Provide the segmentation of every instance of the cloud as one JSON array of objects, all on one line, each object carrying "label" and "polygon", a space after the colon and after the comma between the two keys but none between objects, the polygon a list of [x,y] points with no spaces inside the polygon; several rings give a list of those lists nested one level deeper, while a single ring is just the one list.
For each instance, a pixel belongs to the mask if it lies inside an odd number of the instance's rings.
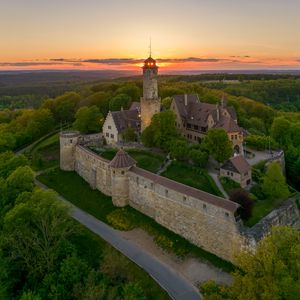
[{"label": "cloud", "polygon": [[[35,61],[27,61],[25,62],[0,62],[0,67],[26,67],[43,66],[49,66],[56,65],[59,63],[52,61],[43,62]],[[72,65],[76,66],[79,65],[83,65],[80,63],[72,63]]]}]

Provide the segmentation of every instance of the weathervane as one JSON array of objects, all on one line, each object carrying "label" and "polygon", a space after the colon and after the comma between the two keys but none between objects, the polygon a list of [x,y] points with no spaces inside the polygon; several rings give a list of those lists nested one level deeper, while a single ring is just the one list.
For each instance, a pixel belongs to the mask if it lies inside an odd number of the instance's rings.
[{"label": "weathervane", "polygon": [[149,50],[149,57],[153,56],[152,55],[152,50],[151,41],[151,37],[150,35],[150,39]]}]

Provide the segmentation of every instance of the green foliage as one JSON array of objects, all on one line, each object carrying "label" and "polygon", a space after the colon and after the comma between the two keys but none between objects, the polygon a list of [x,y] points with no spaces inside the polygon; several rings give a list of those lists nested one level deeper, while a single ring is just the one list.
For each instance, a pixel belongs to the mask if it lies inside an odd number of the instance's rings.
[{"label": "green foliage", "polygon": [[232,144],[230,140],[228,138],[227,134],[224,129],[218,128],[214,129],[210,129],[204,141],[206,149],[207,149],[212,157],[220,163],[224,162],[225,160],[229,159],[232,154]]},{"label": "green foliage", "polygon": [[103,116],[106,116],[109,110],[109,103],[112,96],[111,93],[102,91],[94,93],[91,95],[90,95],[86,98],[81,100],[79,104],[80,107],[87,106],[92,106],[94,105],[98,107],[100,111]]},{"label": "green foliage", "polygon": [[76,119],[73,125],[75,129],[79,130],[82,133],[91,133],[100,132],[101,129],[103,124],[104,120],[103,116],[97,106],[92,106],[90,107],[83,107],[79,109],[76,113],[75,117]]},{"label": "green foliage", "polygon": [[290,227],[273,227],[272,232],[259,242],[258,246],[255,252],[245,252],[239,255],[238,260],[239,268],[233,274],[233,283],[230,287],[219,286],[212,282],[209,282],[201,286],[201,291],[205,299],[235,299],[239,300],[250,299],[256,300],[263,299],[298,299],[300,292],[299,274],[300,270],[299,262],[300,256],[300,232]]},{"label": "green foliage", "polygon": [[138,283],[127,283],[123,288],[123,299],[126,300],[145,300],[147,299],[142,289]]},{"label": "green foliage", "polygon": [[245,140],[248,146],[257,150],[265,150],[270,148],[271,149],[278,149],[278,144],[272,137],[268,136],[264,136],[251,134],[252,135],[247,136]]},{"label": "green foliage", "polygon": [[230,178],[226,177],[220,177],[220,181],[225,191],[228,193],[232,192],[232,191],[240,188],[240,184]]},{"label": "green foliage", "polygon": [[135,216],[132,212],[123,208],[121,208],[113,211],[109,214],[107,216],[107,222],[113,226],[115,228],[121,230],[126,230],[124,231],[130,230],[136,227],[136,223]]},{"label": "green foliage", "polygon": [[290,193],[288,189],[288,186],[286,185],[284,176],[283,176],[281,168],[279,164],[275,162],[274,162],[270,164],[269,165],[267,169],[266,175],[263,180],[262,186],[262,190],[264,194],[268,197],[272,199],[284,199],[288,197]]},{"label": "green foliage", "polygon": [[34,186],[34,173],[29,166],[23,166],[19,167],[11,173],[7,179],[7,185],[9,194],[9,198],[14,201],[18,195],[23,192],[30,192],[33,190]]},{"label": "green foliage", "polygon": [[271,129],[271,135],[274,139],[274,140],[278,142],[281,146],[286,145],[291,141],[290,131],[290,127],[291,127],[290,123],[286,118],[282,117],[279,117],[274,119]]},{"label": "green foliage", "polygon": [[80,95],[74,92],[67,92],[64,94],[54,99],[50,99],[45,102],[42,107],[50,109],[50,110],[55,117],[56,120],[60,122],[69,122],[74,120],[75,113],[76,111],[81,98],[80,99]]},{"label": "green foliage", "polygon": [[0,153],[0,177],[6,178],[7,177],[17,168],[19,167],[28,165],[29,162],[28,162],[27,158],[23,155],[15,155],[11,152],[2,152],[4,153]]},{"label": "green foliage", "polygon": [[10,150],[14,148],[16,144],[16,140],[13,134],[8,132],[2,132],[2,134],[0,129],[0,152],[6,151]]},{"label": "green foliage", "polygon": [[164,150],[170,150],[172,147],[172,139],[179,137],[175,125],[175,121],[176,117],[173,111],[168,110],[154,115],[151,121],[151,125],[146,128],[143,132],[141,136],[141,140],[144,145],[151,147],[156,147],[160,148]]},{"label": "green foliage", "polygon": [[191,160],[194,165],[201,168],[205,168],[207,164],[209,156],[207,152],[206,151],[202,151],[197,149],[190,149],[189,153],[188,154],[189,159]]},{"label": "green foliage", "polygon": [[185,160],[188,154],[188,144],[186,140],[181,138],[174,138],[170,142],[169,141],[170,145],[169,147],[171,156],[179,160]]},{"label": "green foliage", "polygon": [[35,295],[32,291],[26,291],[28,292],[24,292],[21,297],[20,300],[42,300],[42,299],[39,295]]},{"label": "green foliage", "polygon": [[253,208],[254,204],[254,202],[250,197],[248,192],[240,188],[238,189],[236,189],[230,192],[230,200],[239,204],[240,204],[240,206],[238,210],[240,217],[244,220],[249,220],[252,215]]},{"label": "green foliage", "polygon": [[161,102],[161,107],[165,110],[170,109],[170,108],[172,101],[172,97],[166,97],[162,99]]},{"label": "green foliage", "polygon": [[128,109],[130,105],[132,98],[126,94],[118,94],[112,98],[109,103],[109,110],[112,111],[119,111],[123,108],[124,109]]},{"label": "green foliage", "polygon": [[122,132],[122,136],[123,138],[126,142],[130,142],[135,141],[137,137],[136,134],[135,130],[133,128],[129,127],[127,128]]},{"label": "green foliage", "polygon": [[172,163],[162,175],[166,177],[182,183],[207,192],[219,196],[223,196],[213,180],[209,175],[206,170],[198,168],[182,162],[176,161]]}]

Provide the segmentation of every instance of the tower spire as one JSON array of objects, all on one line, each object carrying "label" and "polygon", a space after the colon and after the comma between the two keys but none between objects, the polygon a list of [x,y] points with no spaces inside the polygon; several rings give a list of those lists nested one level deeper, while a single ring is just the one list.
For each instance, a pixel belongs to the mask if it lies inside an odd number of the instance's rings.
[{"label": "tower spire", "polygon": [[149,50],[149,57],[153,56],[152,55],[152,42],[151,44],[152,40],[151,42],[151,35],[150,37]]}]

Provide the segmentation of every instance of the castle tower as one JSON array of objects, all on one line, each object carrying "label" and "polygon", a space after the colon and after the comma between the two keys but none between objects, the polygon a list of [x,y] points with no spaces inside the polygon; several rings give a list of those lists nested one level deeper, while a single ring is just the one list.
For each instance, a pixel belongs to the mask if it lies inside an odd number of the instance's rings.
[{"label": "castle tower", "polygon": [[132,166],[136,165],[136,161],[131,157],[127,153],[121,149],[117,153],[109,165],[111,169],[111,181],[112,201],[114,205],[119,207],[123,207],[129,204],[129,181],[127,172]]},{"label": "castle tower", "polygon": [[65,171],[73,171],[75,168],[75,148],[78,142],[79,136],[80,138],[80,133],[76,131],[67,131],[65,132],[61,132],[60,135],[60,168]]},{"label": "castle tower", "polygon": [[158,96],[158,84],[157,80],[158,72],[158,67],[155,60],[151,56],[151,52],[149,58],[144,61],[143,72],[143,96],[141,99],[141,132],[150,125],[151,121],[153,115],[160,112],[160,99]]}]

